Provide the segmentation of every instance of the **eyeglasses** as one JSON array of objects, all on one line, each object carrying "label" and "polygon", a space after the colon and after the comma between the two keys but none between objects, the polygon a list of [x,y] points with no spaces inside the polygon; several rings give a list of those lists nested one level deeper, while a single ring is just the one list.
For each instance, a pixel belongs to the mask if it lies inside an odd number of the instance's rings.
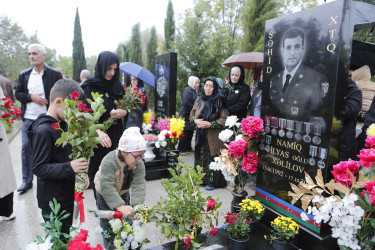
[{"label": "eyeglasses", "polygon": [[141,160],[143,156],[144,155],[136,156],[131,152],[129,152],[135,159],[137,161]]}]

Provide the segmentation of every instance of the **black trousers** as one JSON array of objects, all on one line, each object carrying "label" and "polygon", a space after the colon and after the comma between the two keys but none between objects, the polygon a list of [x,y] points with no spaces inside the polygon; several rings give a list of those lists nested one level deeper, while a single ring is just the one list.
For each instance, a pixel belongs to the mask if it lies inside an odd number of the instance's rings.
[{"label": "black trousers", "polygon": [[0,216],[9,217],[13,212],[13,198],[14,194],[12,191],[11,193],[7,195],[2,198],[0,198]]},{"label": "black trousers", "polygon": [[194,132],[194,130],[184,130],[183,135],[184,133],[184,137],[180,139],[178,147],[179,152],[187,152],[192,150],[191,143]]},{"label": "black trousers", "polygon": [[[96,202],[98,210],[113,210],[108,206],[103,197],[100,193],[96,192]],[[115,248],[113,242],[108,239],[103,237],[103,247],[108,250],[114,250]],[[102,219],[101,217],[100,221],[100,225],[104,232],[105,231],[111,229],[110,225],[107,225],[109,221],[108,219]],[[126,206],[130,204],[130,196],[129,192],[124,193],[121,197],[125,202]]]}]

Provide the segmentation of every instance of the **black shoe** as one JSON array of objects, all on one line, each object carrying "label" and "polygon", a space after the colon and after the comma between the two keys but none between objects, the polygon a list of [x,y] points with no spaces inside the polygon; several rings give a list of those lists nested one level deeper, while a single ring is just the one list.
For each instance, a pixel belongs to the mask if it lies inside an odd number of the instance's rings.
[{"label": "black shoe", "polygon": [[26,192],[26,191],[32,188],[33,184],[31,183],[24,183],[16,190],[22,194]]}]

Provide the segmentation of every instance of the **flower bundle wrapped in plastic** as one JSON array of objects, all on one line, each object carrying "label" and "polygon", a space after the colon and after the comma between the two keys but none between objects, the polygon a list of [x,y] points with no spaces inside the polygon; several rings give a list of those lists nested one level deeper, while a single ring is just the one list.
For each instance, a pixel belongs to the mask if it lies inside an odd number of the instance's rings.
[{"label": "flower bundle wrapped in plastic", "polygon": [[147,144],[147,147],[154,147],[155,145],[156,140],[157,142],[158,137],[157,135],[151,134],[147,134],[143,135],[143,136]]},{"label": "flower bundle wrapped in plastic", "polygon": [[[101,142],[96,131],[98,129],[105,130],[105,125],[98,123],[100,118],[106,111],[103,104],[104,102],[101,95],[97,93],[92,93],[93,100],[87,99],[90,104],[92,109],[86,108],[86,104],[75,105],[79,97],[79,92],[73,92],[70,97],[64,100],[65,111],[64,112],[65,121],[67,124],[67,133],[60,128],[58,123],[53,123],[51,128],[55,130],[59,129],[62,130],[61,137],[56,141],[56,145],[62,145],[63,147],[70,143],[72,148],[72,152],[69,157],[72,159],[77,159],[82,157],[89,161],[94,154],[93,150]],[[88,177],[87,173],[77,173],[75,183],[75,218],[78,214],[77,208],[79,208],[80,214],[80,221],[84,223],[85,217],[84,218],[83,195],[83,191]]]},{"label": "flower bundle wrapped in plastic", "polygon": [[152,113],[147,112],[143,113],[143,121],[142,128],[144,133],[147,134],[153,133],[155,125],[155,120],[156,122],[155,115]]},{"label": "flower bundle wrapped in plastic", "polygon": [[132,113],[133,116],[136,116],[135,112],[131,112],[143,107],[146,101],[146,97],[143,92],[139,91],[140,90],[136,87],[125,87],[125,94],[122,99],[118,101],[116,100],[113,102],[116,104],[116,108],[125,110],[129,113]]},{"label": "flower bundle wrapped in plastic", "polygon": [[0,102],[0,110],[1,120],[4,124],[10,127],[10,131],[12,129],[12,125],[14,122],[14,120],[18,119],[21,115],[21,111],[17,108],[15,107],[13,102],[11,99],[7,98],[2,98]]},{"label": "flower bundle wrapped in plastic", "polygon": [[[210,163],[210,169],[215,170],[221,170],[226,180],[231,181],[236,186],[235,188],[237,193],[241,193],[244,189],[244,185],[249,173],[254,174],[257,172],[258,152],[258,144],[260,135],[264,134],[263,129],[263,120],[257,117],[250,116],[244,119],[239,124],[237,116],[229,116],[226,120],[226,129],[219,134],[219,139],[226,143],[229,142],[228,149],[227,151],[221,151],[222,157],[215,157],[215,162]],[[228,154],[232,155],[229,158]],[[234,179],[238,179],[235,182]]]},{"label": "flower bundle wrapped in plastic", "polygon": [[[169,125],[168,123],[169,129],[167,130],[168,129],[161,130],[160,134],[158,135],[158,139],[155,143],[155,146],[158,148],[162,147],[168,150],[172,150],[176,149],[177,145],[178,145],[179,139],[184,137],[183,130],[184,130],[185,122],[183,119],[176,118],[172,118],[170,119],[169,120]],[[162,127],[167,124],[167,121],[163,121],[160,125],[160,121],[165,120],[167,119],[163,119],[159,121],[159,128]]]}]

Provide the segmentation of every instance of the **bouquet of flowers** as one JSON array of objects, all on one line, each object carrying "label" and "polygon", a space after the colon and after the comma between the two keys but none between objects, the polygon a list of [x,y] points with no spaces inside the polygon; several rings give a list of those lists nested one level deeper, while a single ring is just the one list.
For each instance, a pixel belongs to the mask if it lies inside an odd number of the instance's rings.
[{"label": "bouquet of flowers", "polygon": [[272,231],[271,229],[272,235],[268,236],[265,235],[265,239],[271,240],[270,241],[271,245],[273,240],[277,240],[286,243],[290,242],[299,232],[299,227],[296,222],[293,221],[292,218],[288,217],[283,217],[279,216],[271,222]]},{"label": "bouquet of flowers", "polygon": [[18,108],[14,107],[14,104],[12,100],[8,98],[2,98],[2,100],[0,103],[0,108],[1,120],[4,124],[9,126],[11,131],[13,122],[21,116],[21,112]]},{"label": "bouquet of flowers", "polygon": [[[176,149],[179,139],[184,137],[183,130],[184,130],[185,122],[183,119],[173,118],[172,117],[169,121],[169,129],[167,130],[168,129],[161,130],[160,134],[158,135],[158,139],[154,145],[158,148],[162,147],[168,150],[172,150]],[[160,125],[160,119],[159,124],[159,129],[164,125]]]},{"label": "bouquet of flowers", "polygon": [[170,119],[168,118],[162,118],[164,119],[159,119],[158,122],[157,126],[158,126],[159,131],[165,130],[169,130],[170,128]]},{"label": "bouquet of flowers", "polygon": [[[55,131],[59,129],[62,131],[61,137],[56,141],[56,145],[62,145],[63,147],[70,143],[73,152],[69,155],[71,159],[77,159],[83,156],[88,162],[94,153],[93,150],[101,142],[96,131],[98,129],[105,130],[106,125],[98,124],[101,115],[106,112],[106,110],[103,105],[104,100],[102,99],[102,95],[95,93],[91,93],[94,100],[86,99],[90,104],[92,109],[86,108],[86,104],[76,105],[76,102],[79,97],[78,91],[71,94],[71,98],[65,98],[64,103],[65,109],[64,113],[65,121],[68,127],[67,132],[63,131],[59,126],[59,123],[53,123],[51,126]],[[83,191],[88,177],[87,173],[77,173],[75,183],[75,209],[79,208],[80,214],[80,221],[84,223]],[[78,211],[74,214],[77,216]]]},{"label": "bouquet of flowers", "polygon": [[247,235],[250,231],[250,222],[242,212],[238,213],[228,213],[225,217],[225,222],[227,225],[225,229],[230,233],[231,237],[237,240],[245,240],[247,237]]},{"label": "bouquet of flowers", "polygon": [[[158,229],[163,233],[166,238],[176,238],[176,250],[180,241],[185,249],[191,246],[197,249],[202,245],[198,243],[197,234],[198,228],[210,228],[210,235],[217,235],[217,228],[214,227],[213,220],[215,219],[217,227],[218,221],[218,209],[222,203],[211,197],[203,197],[199,186],[202,182],[203,174],[200,165],[195,169],[186,164],[182,165],[181,162],[177,162],[175,170],[169,169],[172,176],[170,180],[163,178],[161,182],[167,193],[167,197],[161,197],[161,199],[150,211],[150,221],[155,222]],[[184,171],[182,172],[183,167]]]},{"label": "bouquet of flowers", "polygon": [[259,136],[263,134],[263,120],[257,117],[250,116],[242,120],[239,124],[237,116],[229,116],[226,121],[226,129],[219,134],[219,138],[224,142],[230,141],[228,148],[221,150],[220,156],[215,158],[215,161],[210,164],[210,169],[222,172],[226,180],[234,184],[236,192],[240,193],[244,191],[244,185],[249,173],[255,174],[257,170]]},{"label": "bouquet of flowers", "polygon": [[122,99],[118,101],[116,100],[113,102],[116,104],[116,108],[125,110],[129,113],[132,113],[133,116],[136,116],[135,112],[131,112],[141,108],[142,108],[146,101],[146,97],[143,92],[139,91],[140,90],[136,87],[125,87],[125,94]]},{"label": "bouquet of flowers", "polygon": [[148,134],[153,133],[155,125],[155,115],[153,113],[145,112],[143,115],[143,122],[142,127],[144,134]]},{"label": "bouquet of flowers", "polygon": [[154,147],[155,145],[155,143],[158,138],[158,136],[156,135],[150,134],[147,134],[143,135],[143,136],[147,144],[147,147]]},{"label": "bouquet of flowers", "polygon": [[265,210],[258,200],[245,199],[239,204],[241,207],[240,212],[247,218],[252,222],[258,221],[261,219],[264,214]]},{"label": "bouquet of flowers", "polygon": [[[293,192],[289,192],[289,196],[293,197],[292,204],[301,199],[303,209],[309,213],[301,213],[301,218],[306,221],[313,217],[318,223],[322,222],[327,222],[332,228],[332,237],[338,238],[338,243],[342,248],[359,249],[374,249],[375,245],[375,138],[375,124],[372,124],[367,131],[366,148],[361,150],[358,156],[359,161],[350,160],[341,162],[333,166],[332,174],[335,178],[324,184],[321,170],[319,169],[315,178],[316,182],[305,172],[305,182],[300,182],[297,186],[291,183]],[[308,206],[311,201],[313,206]]]}]

